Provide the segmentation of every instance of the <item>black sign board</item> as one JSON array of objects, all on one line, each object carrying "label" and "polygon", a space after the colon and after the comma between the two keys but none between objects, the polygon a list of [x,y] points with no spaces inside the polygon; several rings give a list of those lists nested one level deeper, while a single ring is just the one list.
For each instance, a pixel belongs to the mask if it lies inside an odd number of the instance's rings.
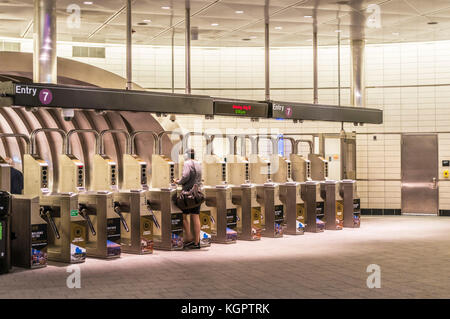
[{"label": "black sign board", "polygon": [[268,103],[254,101],[226,100],[214,100],[214,115],[231,116],[245,117],[252,118],[269,118],[269,107]]},{"label": "black sign board", "polygon": [[343,122],[362,123],[381,124],[383,121],[383,112],[377,109],[356,107],[344,107],[329,105],[316,104],[298,103],[283,102],[271,101],[271,118],[282,119],[325,121]]},{"label": "black sign board", "polygon": [[26,84],[16,83],[14,86],[14,105],[18,106],[37,107],[53,107],[83,109],[90,109],[163,113],[213,115],[213,101],[211,97],[195,95],[175,94],[141,91],[81,87],[44,84],[34,84],[30,85]]}]

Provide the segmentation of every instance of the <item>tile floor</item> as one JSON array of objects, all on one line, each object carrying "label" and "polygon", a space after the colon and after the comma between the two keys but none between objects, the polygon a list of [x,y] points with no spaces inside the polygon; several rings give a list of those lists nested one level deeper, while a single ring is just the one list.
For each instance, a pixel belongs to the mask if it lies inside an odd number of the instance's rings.
[{"label": "tile floor", "polygon": [[[29,270],[14,268],[12,273],[0,276],[0,298],[221,298],[450,298],[450,217],[397,216],[363,217],[361,229],[347,229],[316,234],[308,233],[302,236],[287,236],[277,239],[264,238],[258,242],[241,241],[233,245],[223,245],[215,244],[206,250],[174,252],[157,251],[152,255],[143,256],[123,255],[121,259],[108,261],[90,258],[81,266],[81,289],[67,289],[66,282],[68,276],[67,265],[54,263],[43,269]],[[381,288],[368,289],[366,282],[369,274],[365,271],[370,263],[381,266]]]}]

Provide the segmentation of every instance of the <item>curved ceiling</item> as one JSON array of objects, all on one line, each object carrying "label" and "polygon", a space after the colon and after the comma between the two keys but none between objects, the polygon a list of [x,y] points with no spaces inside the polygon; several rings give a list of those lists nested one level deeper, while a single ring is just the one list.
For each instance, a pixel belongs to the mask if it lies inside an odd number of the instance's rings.
[{"label": "curved ceiling", "polygon": [[[58,57],[58,83],[87,86],[94,86],[121,89],[126,88],[126,79],[123,78],[113,73],[97,67],[84,63],[69,59]],[[2,61],[0,76],[8,80],[12,80],[16,77],[28,82],[32,79],[33,65],[33,53],[5,52],[0,52],[0,61]],[[141,86],[133,83],[133,88],[139,90],[144,90]]]},{"label": "curved ceiling", "polygon": [[[368,43],[382,43],[445,40],[450,39],[450,2],[446,0],[352,0],[345,1],[333,0],[191,0],[192,26],[195,34],[198,29],[198,40],[192,41],[192,45],[205,46],[264,46],[264,4],[268,1],[271,27],[271,46],[288,46],[311,45],[313,25],[317,23],[319,45],[336,45],[338,29],[344,44],[354,33],[355,29],[361,30]],[[70,0],[57,0],[58,27],[58,40],[65,41],[107,43],[125,43],[125,26],[126,20],[124,0],[94,0],[90,1]],[[175,45],[184,45],[184,31],[185,1],[177,0],[133,0],[133,7],[134,44],[170,45],[173,37]],[[33,0],[0,0],[0,36],[32,38],[33,26]],[[73,4],[78,5],[81,10],[79,27],[73,18],[75,13]],[[379,8],[380,18],[374,20]]]}]

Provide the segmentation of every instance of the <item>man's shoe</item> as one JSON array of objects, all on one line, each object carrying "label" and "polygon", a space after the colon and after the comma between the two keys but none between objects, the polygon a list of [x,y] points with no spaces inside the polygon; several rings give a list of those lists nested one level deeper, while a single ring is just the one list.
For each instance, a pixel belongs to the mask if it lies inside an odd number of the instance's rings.
[{"label": "man's shoe", "polygon": [[193,243],[190,247],[189,245],[189,249],[200,249],[201,248],[200,243],[197,244]]},{"label": "man's shoe", "polygon": [[189,248],[194,245],[194,242],[192,241],[190,242],[188,242],[183,245],[184,250],[185,249]]}]

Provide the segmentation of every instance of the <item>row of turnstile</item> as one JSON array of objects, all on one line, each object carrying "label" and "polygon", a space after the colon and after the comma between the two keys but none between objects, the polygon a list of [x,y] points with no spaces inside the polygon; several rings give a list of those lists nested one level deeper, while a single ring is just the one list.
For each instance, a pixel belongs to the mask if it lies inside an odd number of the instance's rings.
[{"label": "row of turnstile", "polygon": [[[24,184],[23,195],[9,195],[7,181],[10,167],[3,163],[0,167],[1,194],[0,199],[0,267],[5,272],[12,266],[34,268],[46,266],[48,260],[66,263],[84,262],[86,257],[103,258],[119,258],[122,252],[134,254],[151,254],[153,249],[172,250],[183,250],[183,216],[173,200],[179,190],[173,181],[180,176],[183,158],[173,159],[161,154],[162,137],[167,134],[179,134],[181,142],[180,153],[188,146],[188,136],[170,131],[161,132],[141,131],[130,133],[124,130],[108,130],[100,132],[82,129],[65,132],[59,129],[46,128],[35,130],[27,140],[29,147],[23,158]],[[203,181],[206,201],[200,208],[201,246],[208,246],[212,243],[233,243],[237,240],[258,240],[262,236],[277,237],[329,230],[338,230],[344,227],[359,227],[360,221],[359,201],[354,180],[327,181],[328,162],[319,155],[311,154],[306,158],[295,151],[288,158],[275,154],[267,158],[260,156],[257,148],[258,138],[234,135],[225,137],[230,139],[230,154],[222,158],[216,155],[210,146],[202,161]],[[36,135],[42,132],[59,132],[63,139],[63,150],[58,158],[59,172],[58,190],[53,189],[49,166],[36,152]],[[70,143],[71,135],[84,133],[95,135],[96,150],[88,172],[84,163],[71,153]],[[126,151],[122,159],[122,177],[120,180],[118,163],[104,153],[104,134],[123,134],[127,140]],[[134,152],[134,139],[141,134],[146,134],[153,139],[154,149],[150,165]],[[248,157],[243,150],[238,156],[235,143],[239,138],[252,140],[252,151]],[[203,135],[210,142],[216,137],[192,132],[188,135]],[[86,185],[86,174],[90,174],[90,185]]]}]

